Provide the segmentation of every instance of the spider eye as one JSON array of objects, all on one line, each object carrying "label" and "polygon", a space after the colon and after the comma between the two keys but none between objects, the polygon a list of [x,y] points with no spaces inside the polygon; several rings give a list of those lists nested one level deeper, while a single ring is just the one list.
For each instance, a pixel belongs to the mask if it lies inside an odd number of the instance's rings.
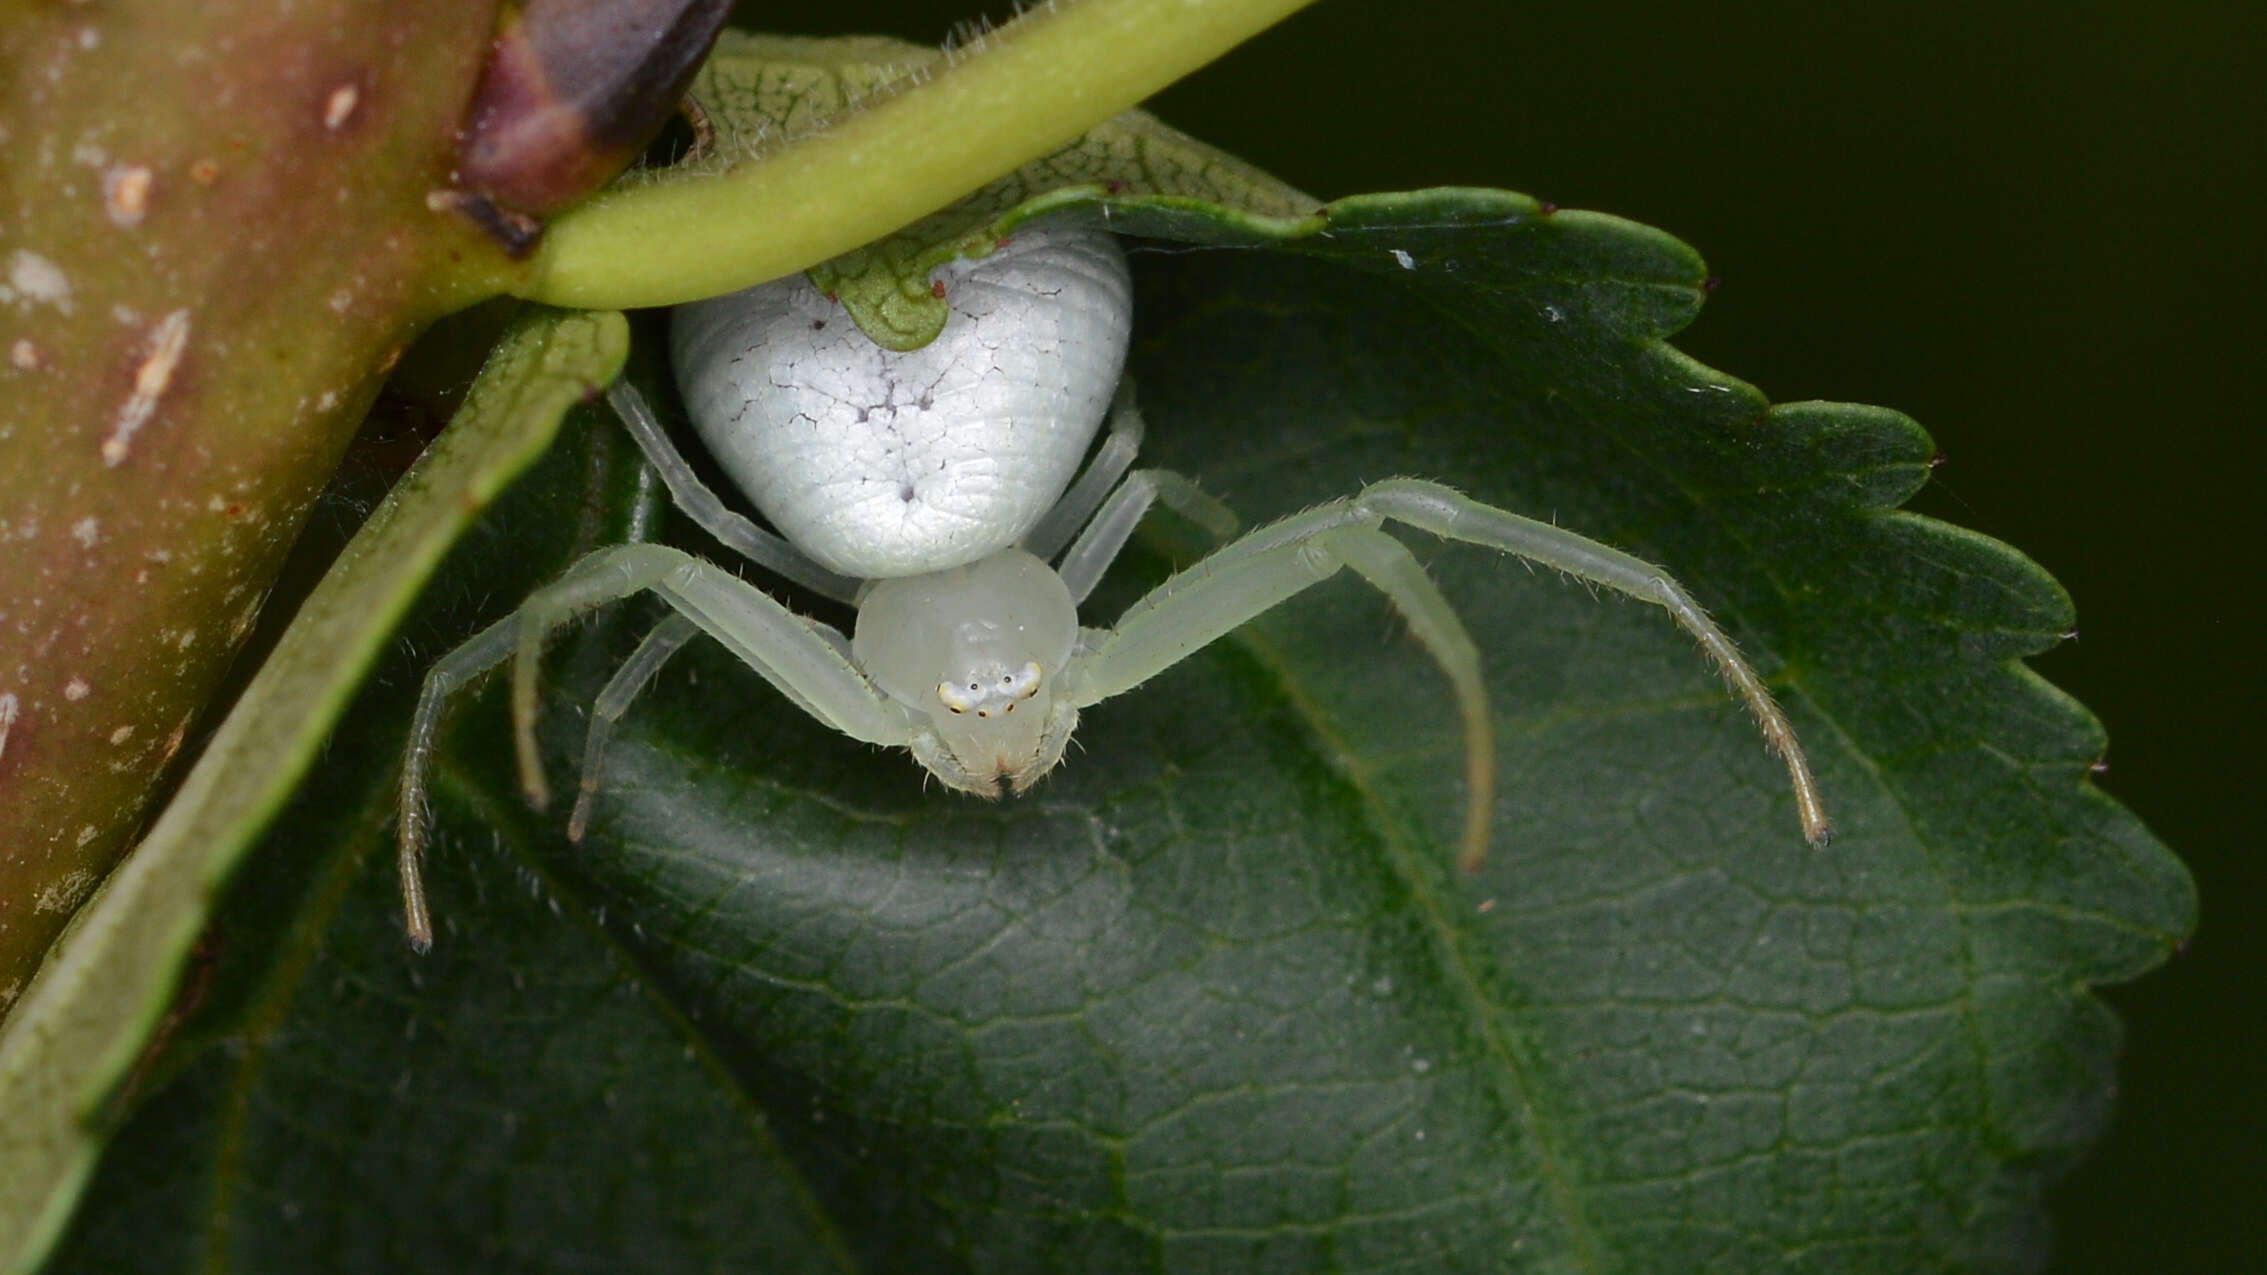
[{"label": "spider eye", "polygon": [[937,684],[938,700],[953,713],[958,714],[974,709],[979,717],[989,718],[993,708],[1011,712],[1015,702],[1032,698],[1037,694],[1044,679],[1044,669],[1035,661],[1027,661],[1022,668],[1003,672],[995,685],[985,676],[963,684],[956,681],[944,681]]}]

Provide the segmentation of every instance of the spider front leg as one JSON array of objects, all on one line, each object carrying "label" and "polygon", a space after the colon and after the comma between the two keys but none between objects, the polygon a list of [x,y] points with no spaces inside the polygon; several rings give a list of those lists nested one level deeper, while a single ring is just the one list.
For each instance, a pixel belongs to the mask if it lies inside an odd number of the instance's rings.
[{"label": "spider front leg", "polygon": [[1344,500],[1257,530],[1173,576],[1128,609],[1115,628],[1102,634],[1070,679],[1080,708],[1128,690],[1348,566],[1386,595],[1449,678],[1457,698],[1466,741],[1467,808],[1459,865],[1475,870],[1484,855],[1491,820],[1494,765],[1493,727],[1480,674],[1477,648],[1452,607],[1405,546],[1379,529],[1381,519]]},{"label": "spider front leg", "polygon": [[1393,479],[1366,487],[1354,502],[1378,514],[1443,537],[1494,548],[1662,608],[1693,637],[1755,719],[1767,746],[1786,766],[1804,839],[1816,847],[1829,843],[1832,831],[1819,788],[1789,721],[1755,670],[1691,595],[1665,569],[1581,535],[1480,502],[1439,484],[1413,479]]},{"label": "spider front leg", "polygon": [[[430,947],[431,927],[419,868],[426,836],[425,789],[440,709],[455,691],[515,654],[513,693],[515,741],[523,787],[533,805],[542,806],[548,795],[535,745],[537,671],[542,647],[549,634],[596,606],[650,591],[671,605],[682,618],[722,643],[803,711],[847,736],[878,745],[907,746],[913,733],[907,712],[884,697],[849,660],[836,637],[794,615],[753,585],[667,545],[634,544],[599,550],[586,557],[557,582],[533,594],[519,610],[485,630],[435,664],[422,690],[405,755],[399,828],[405,927],[418,950]],[[616,716],[636,687],[618,677],[603,696]],[[650,639],[632,659],[650,671],[666,654]],[[666,623],[663,645],[680,644],[690,633]]]},{"label": "spider front leg", "polygon": [[1101,635],[1078,672],[1076,695],[1081,706],[1122,693],[1344,567],[1352,567],[1388,596],[1452,682],[1463,720],[1467,754],[1468,805],[1459,866],[1476,870],[1486,850],[1493,776],[1492,723],[1479,673],[1477,651],[1454,611],[1402,544],[1380,530],[1388,518],[1450,538],[1495,548],[1663,608],[1697,640],[1756,718],[1767,742],[1785,761],[1806,840],[1823,845],[1830,832],[1817,786],[1788,721],[1750,665],[1685,590],[1660,568],[1575,533],[1504,511],[1434,483],[1400,478],[1260,528],[1164,583],[1130,609],[1114,631]]}]

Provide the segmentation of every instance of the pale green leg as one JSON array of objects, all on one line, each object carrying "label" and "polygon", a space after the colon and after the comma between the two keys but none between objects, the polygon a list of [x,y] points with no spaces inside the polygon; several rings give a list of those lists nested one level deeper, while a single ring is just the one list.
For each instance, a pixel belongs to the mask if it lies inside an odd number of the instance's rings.
[{"label": "pale green leg", "polygon": [[577,798],[567,825],[568,840],[579,843],[586,831],[591,807],[600,785],[606,740],[631,703],[667,660],[700,631],[698,624],[683,615],[674,613],[650,631],[599,694],[591,708]]},{"label": "pale green leg", "polygon": [[1118,555],[1140,521],[1154,503],[1160,502],[1202,527],[1219,543],[1234,535],[1239,524],[1232,511],[1179,474],[1161,468],[1135,471],[1105,501],[1062,557],[1057,569],[1075,602],[1083,602]]},{"label": "pale green leg", "polygon": [[698,476],[670,439],[642,395],[625,380],[617,379],[607,390],[608,401],[670,492],[674,504],[725,546],[782,577],[835,600],[852,604],[860,583],[818,565],[785,539],[727,507]]},{"label": "pale green leg", "polygon": [[[605,744],[615,724],[660,669],[688,640],[702,632],[698,623],[684,614],[673,614],[651,630],[606,685],[592,705],[578,794],[567,828],[569,840],[579,842],[586,831],[591,807],[601,782]],[[848,660],[848,642],[832,627],[805,617],[798,618]],[[824,712],[790,688],[780,687],[795,705],[816,720],[829,720]]]},{"label": "pale green leg", "polygon": [[1493,507],[1438,484],[1412,479],[1396,479],[1372,485],[1355,502],[1379,514],[1448,538],[1495,548],[1639,600],[1661,606],[1693,637],[1755,719],[1767,745],[1785,763],[1804,838],[1813,845],[1824,846],[1832,837],[1820,790],[1790,723],[1761,679],[1730,639],[1681,585],[1662,568],[1568,530]]},{"label": "pale green leg", "polygon": [[432,759],[441,709],[458,691],[509,656],[516,642],[515,616],[505,616],[444,656],[427,671],[413,716],[404,755],[397,817],[398,863],[403,896],[405,929],[415,949],[422,952],[430,948],[432,933],[419,862],[426,844],[429,815],[426,799],[426,775]]},{"label": "pale green leg", "polygon": [[1021,547],[1044,561],[1052,561],[1090,519],[1135,460],[1145,433],[1145,423],[1134,402],[1131,377],[1122,378],[1108,418],[1107,434],[1089,465],[1058,501],[1022,539]]},{"label": "pale green leg", "polygon": [[1114,631],[1104,632],[1069,680],[1080,707],[1130,689],[1343,567],[1351,566],[1388,596],[1451,680],[1464,721],[1469,799],[1460,866],[1475,869],[1485,851],[1493,768],[1492,730],[1475,648],[1451,607],[1402,544],[1379,529],[1387,517],[1451,538],[1495,548],[1666,609],[1695,638],[1757,718],[1766,740],[1785,760],[1806,839],[1822,845],[1830,833],[1815,782],[1783,712],[1728,638],[1665,571],[1580,535],[1474,501],[1446,487],[1416,480],[1392,480],[1254,531],[1160,585],[1127,612]]},{"label": "pale green leg", "polygon": [[513,685],[513,713],[522,785],[531,802],[541,806],[549,797],[535,745],[536,691],[541,648],[549,633],[596,606],[650,590],[721,643],[810,715],[844,734],[868,743],[904,747],[910,734],[909,719],[856,669],[838,642],[790,612],[759,589],[724,570],[669,546],[642,544],[595,550],[560,580],[532,594],[519,613],[519,638]]},{"label": "pale green leg", "polygon": [[[520,610],[488,628],[438,662],[427,676],[410,733],[401,795],[400,846],[406,929],[419,949],[430,945],[431,929],[418,865],[425,843],[425,783],[440,707],[459,688],[516,654],[512,693],[516,749],[522,785],[532,805],[545,805],[549,793],[535,745],[537,675],[542,647],[549,634],[597,606],[651,590],[689,622],[718,640],[800,708],[824,724],[864,742],[906,747],[913,732],[907,712],[884,697],[851,663],[838,634],[795,616],[757,588],[729,573],[666,545],[636,544],[598,550],[582,560],[560,580],[530,596]],[[624,686],[619,695],[626,702],[635,689]]]},{"label": "pale green leg", "polygon": [[[1466,747],[1467,808],[1459,864],[1476,869],[1485,850],[1493,809],[1494,741],[1477,649],[1454,610],[1404,544],[1378,529],[1373,518],[1349,523],[1320,520],[1302,535],[1287,538],[1271,534],[1284,524],[1264,528],[1168,579],[1127,611],[1113,630],[1106,631],[1071,684],[1080,707],[1127,691],[1346,566],[1352,568],[1387,596],[1451,681],[1463,722]],[[1344,503],[1312,511],[1301,519],[1352,508]]]}]

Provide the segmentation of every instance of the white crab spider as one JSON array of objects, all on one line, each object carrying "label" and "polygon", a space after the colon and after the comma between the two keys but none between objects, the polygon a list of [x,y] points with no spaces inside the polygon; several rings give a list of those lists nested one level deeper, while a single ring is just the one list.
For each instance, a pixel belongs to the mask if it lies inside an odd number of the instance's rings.
[{"label": "white crab spider", "polygon": [[[1109,406],[1130,331],[1131,294],[1123,255],[1108,232],[1060,223],[1027,226],[986,259],[954,263],[941,273],[954,312],[936,341],[907,354],[881,350],[801,275],[677,310],[671,334],[676,376],[697,429],[780,534],[730,511],[694,474],[636,392],[619,382],[608,395],[681,508],[724,543],[782,576],[858,608],[852,636],[795,613],[727,570],[658,543],[601,548],[435,665],[422,690],[406,752],[399,824],[406,929],[421,951],[432,935],[418,867],[425,836],[424,778],[442,705],[457,688],[515,654],[513,701],[520,780],[532,804],[547,800],[533,735],[538,659],[547,635],[589,609],[649,590],[676,610],[640,644],[594,702],[571,838],[584,832],[607,732],[659,665],[695,633],[708,632],[810,716],[859,741],[904,748],[947,785],[989,797],[1026,788],[1059,762],[1082,708],[1129,690],[1345,566],[1384,591],[1452,682],[1466,733],[1467,806],[1460,865],[1476,869],[1486,846],[1492,804],[1493,740],[1477,650],[1454,611],[1407,548],[1381,529],[1387,519],[1512,554],[1666,609],[1720,670],[1786,764],[1805,838],[1823,844],[1829,832],[1820,797],[1788,721],[1731,641],[1664,570],[1572,532],[1495,508],[1428,481],[1391,479],[1245,534],[1159,585],[1105,629],[1079,626],[1077,611],[1149,507],[1159,500],[1227,541],[1236,519],[1182,476],[1154,468],[1129,472],[1143,427],[1126,394]],[[1082,475],[1070,478],[1108,411],[1110,429]]]}]

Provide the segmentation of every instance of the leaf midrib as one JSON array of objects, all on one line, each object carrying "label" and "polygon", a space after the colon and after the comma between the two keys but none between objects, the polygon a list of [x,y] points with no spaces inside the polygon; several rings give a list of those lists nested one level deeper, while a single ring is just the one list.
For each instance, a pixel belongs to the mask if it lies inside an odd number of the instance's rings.
[{"label": "leaf midrib", "polygon": [[1281,652],[1253,625],[1233,634],[1237,647],[1261,667],[1282,693],[1285,705],[1299,718],[1330,757],[1320,769],[1343,780],[1367,811],[1385,862],[1419,910],[1437,956],[1438,983],[1452,994],[1466,1020],[1476,1024],[1497,1081],[1488,1088],[1500,1095],[1516,1125],[1532,1134],[1545,1188],[1564,1221],[1580,1271],[1601,1271],[1600,1246],[1581,1200],[1569,1160],[1535,1096],[1535,1085],[1506,1036],[1509,1028],[1489,998],[1432,883],[1434,876],[1423,869],[1414,831],[1392,815],[1365,757],[1340,734],[1322,706],[1308,694]]}]

